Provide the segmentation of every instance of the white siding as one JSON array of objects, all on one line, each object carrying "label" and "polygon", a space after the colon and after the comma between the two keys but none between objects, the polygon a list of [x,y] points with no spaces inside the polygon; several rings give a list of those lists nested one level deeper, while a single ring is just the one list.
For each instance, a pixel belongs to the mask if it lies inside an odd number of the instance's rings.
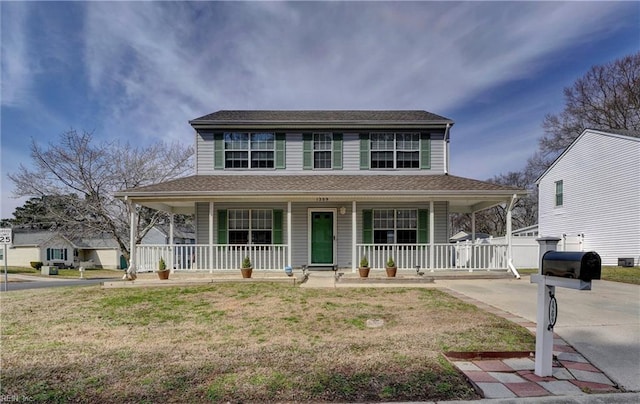
[{"label": "white siding", "polygon": [[93,261],[96,268],[113,269],[118,269],[120,262],[120,255],[117,250],[109,249],[103,250],[91,250],[89,256],[89,260]]},{"label": "white siding", "polygon": [[44,262],[46,259],[46,251],[44,257],[45,258],[41,258],[41,250],[37,247],[17,247],[13,248],[7,248],[7,266],[30,267],[30,261],[40,261]]},{"label": "white siding", "polygon": [[[585,131],[545,174],[539,181],[539,233],[541,237],[553,237],[584,235],[584,251],[592,250],[600,254],[604,265],[616,265],[618,257],[634,257],[636,265],[640,259],[640,139]],[[555,181],[563,181],[563,206],[555,207]]]}]

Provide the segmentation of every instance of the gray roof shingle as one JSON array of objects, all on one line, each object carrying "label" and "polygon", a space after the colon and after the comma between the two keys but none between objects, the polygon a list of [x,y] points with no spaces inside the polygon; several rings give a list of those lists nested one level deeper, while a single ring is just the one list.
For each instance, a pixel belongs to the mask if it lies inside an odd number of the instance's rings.
[{"label": "gray roof shingle", "polygon": [[477,180],[449,175],[262,175],[195,175],[183,178],[147,186],[120,191],[116,196],[133,195],[138,196],[168,194],[212,196],[230,194],[255,194],[259,193],[278,194],[304,194],[317,192],[328,193],[340,193],[365,194],[373,192],[390,194],[395,193],[420,193],[437,192],[441,193],[474,192],[525,192],[520,189]]},{"label": "gray roof shingle", "polygon": [[365,122],[372,123],[376,122],[385,123],[448,123],[453,124],[453,120],[422,110],[220,110],[195,119],[190,121],[191,124],[202,123],[221,123],[236,122],[247,123],[251,122],[258,123],[304,123],[317,122],[339,124]]}]

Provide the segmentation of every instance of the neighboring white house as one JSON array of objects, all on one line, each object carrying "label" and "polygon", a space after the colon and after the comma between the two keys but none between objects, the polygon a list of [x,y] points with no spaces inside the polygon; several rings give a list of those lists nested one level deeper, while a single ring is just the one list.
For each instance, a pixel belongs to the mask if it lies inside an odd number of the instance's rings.
[{"label": "neighboring white house", "polygon": [[114,269],[126,267],[126,262],[122,258],[120,250],[114,240],[106,237],[79,238],[72,240],[57,232],[47,231],[25,232],[13,231],[13,244],[7,249],[7,262],[8,266],[30,267],[30,263],[39,261],[46,265],[58,265],[68,267],[77,267],[81,265],[92,267]]},{"label": "neighboring white house", "polygon": [[537,180],[539,191],[539,236],[544,237],[556,237],[563,238],[581,236],[581,249],[585,251],[595,251],[601,256],[603,265],[617,265],[619,258],[633,258],[636,266],[640,260],[640,131],[610,130],[604,131],[587,129],[573,142]]}]

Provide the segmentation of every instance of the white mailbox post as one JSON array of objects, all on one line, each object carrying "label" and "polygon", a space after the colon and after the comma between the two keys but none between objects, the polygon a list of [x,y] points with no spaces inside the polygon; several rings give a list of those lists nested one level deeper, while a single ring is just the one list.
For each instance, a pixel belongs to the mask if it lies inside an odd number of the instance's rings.
[{"label": "white mailbox post", "polygon": [[[555,296],[555,288],[560,287],[578,290],[591,290],[591,279],[600,279],[600,258],[595,252],[579,253],[554,252],[560,239],[556,238],[538,238],[540,255],[539,266],[539,273],[531,276],[531,283],[538,283],[537,300],[536,331],[535,373],[539,377],[552,376],[553,346],[553,329],[555,325],[558,313],[558,308]],[[544,267],[547,262],[542,258],[549,252],[549,256],[565,254],[566,259],[564,265],[566,272],[562,273],[563,268],[554,268],[553,272]],[[578,278],[572,279],[564,276],[575,276]],[[554,274],[549,275],[545,271]]]}]

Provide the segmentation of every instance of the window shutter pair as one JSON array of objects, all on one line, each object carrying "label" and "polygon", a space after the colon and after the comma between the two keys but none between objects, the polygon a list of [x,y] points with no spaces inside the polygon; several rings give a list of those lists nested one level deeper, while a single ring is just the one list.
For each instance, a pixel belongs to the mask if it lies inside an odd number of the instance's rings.
[{"label": "window shutter pair", "polygon": [[[333,133],[332,140],[332,169],[339,170],[343,168],[343,133]],[[303,133],[303,170],[313,170],[313,133]]]},{"label": "window shutter pair", "polygon": [[[283,244],[283,210],[273,210],[272,237],[273,244]],[[228,217],[227,210],[218,210],[218,221],[217,244],[227,244]]]},{"label": "window shutter pair", "polygon": [[[430,169],[431,155],[431,143],[430,134],[424,133],[420,133],[420,169]],[[368,170],[370,167],[370,135],[367,133],[360,133],[360,170]]]},{"label": "window shutter pair", "polygon": [[[417,235],[418,243],[429,243],[429,217],[428,210],[424,209],[418,209],[418,224]],[[362,244],[373,244],[373,212],[370,208],[366,210],[363,210],[362,231]]]},{"label": "window shutter pair", "polygon": [[[284,133],[275,133],[275,169],[286,169],[286,137]],[[225,166],[224,133],[214,133],[214,169],[218,170],[220,169],[224,169]]]}]

